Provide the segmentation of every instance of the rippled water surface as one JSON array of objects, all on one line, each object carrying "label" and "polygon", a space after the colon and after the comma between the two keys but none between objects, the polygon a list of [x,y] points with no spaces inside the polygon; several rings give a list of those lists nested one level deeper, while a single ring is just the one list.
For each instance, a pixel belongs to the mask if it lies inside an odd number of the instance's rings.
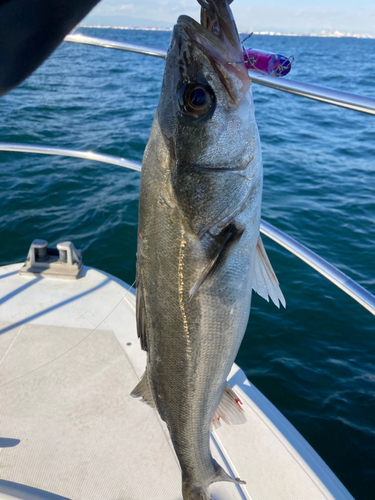
[{"label": "rippled water surface", "polygon": [[[285,415],[323,458],[357,500],[375,499],[375,318],[355,302],[299,260],[264,237],[265,244],[287,301],[287,309],[282,311],[254,296],[250,322],[237,361],[252,381]],[[264,159],[264,185],[263,218],[308,246],[375,294],[375,118],[252,85]],[[163,60],[101,48],[64,43],[42,67],[19,88],[0,100],[0,141],[49,145],[96,151],[141,161],[157,105],[164,65]],[[76,159],[0,152],[0,265],[24,260],[31,241],[37,237],[47,239],[50,244],[72,239],[84,252],[84,263],[107,271],[130,283],[134,282],[139,174],[118,167]],[[375,97],[375,40],[253,36],[252,46],[296,56],[290,78]],[[170,33],[80,28],[84,34],[168,48]]]}]

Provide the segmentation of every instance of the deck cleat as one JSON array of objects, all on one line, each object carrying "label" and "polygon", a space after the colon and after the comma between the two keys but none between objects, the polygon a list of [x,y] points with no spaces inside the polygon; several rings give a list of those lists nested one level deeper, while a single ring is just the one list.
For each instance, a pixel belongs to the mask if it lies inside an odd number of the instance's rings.
[{"label": "deck cleat", "polygon": [[23,278],[34,277],[39,277],[70,280],[74,280],[79,278],[83,266],[82,255],[82,251],[76,249],[73,243],[69,241],[59,243],[56,248],[49,248],[47,240],[35,239],[30,247],[27,258],[25,263],[19,272],[19,276]]}]

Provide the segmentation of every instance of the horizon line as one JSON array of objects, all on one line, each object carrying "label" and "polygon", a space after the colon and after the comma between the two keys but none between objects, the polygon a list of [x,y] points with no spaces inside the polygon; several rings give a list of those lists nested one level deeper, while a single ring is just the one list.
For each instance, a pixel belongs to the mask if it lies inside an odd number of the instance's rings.
[{"label": "horizon line", "polygon": [[[346,32],[341,32],[337,30],[328,32],[324,30],[320,33],[301,33],[285,32],[263,31],[257,31],[239,30],[240,33],[247,34],[253,33],[254,35],[283,36],[290,36],[334,38],[352,38],[371,39],[375,39],[375,35],[367,34],[361,34]],[[90,25],[80,24],[75,27],[78,28],[92,28],[109,29],[132,30],[155,31],[163,31],[170,32],[174,28],[145,26],[125,26],[95,25]]]}]

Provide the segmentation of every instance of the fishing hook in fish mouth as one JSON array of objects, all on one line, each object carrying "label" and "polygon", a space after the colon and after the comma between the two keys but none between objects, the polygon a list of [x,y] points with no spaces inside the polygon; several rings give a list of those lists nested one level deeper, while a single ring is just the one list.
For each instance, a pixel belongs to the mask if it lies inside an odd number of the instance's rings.
[{"label": "fishing hook in fish mouth", "polygon": [[[244,56],[245,56],[245,49],[244,45],[245,41],[249,39],[249,38],[253,36],[254,32],[252,32],[246,36],[242,41],[241,39],[241,45],[243,50]],[[243,61],[231,62],[227,62],[227,64],[232,65],[241,64],[245,63],[246,65],[245,57]]]},{"label": "fishing hook in fish mouth", "polygon": [[[244,45],[245,41],[249,39],[249,38],[253,36],[254,32],[252,32],[246,36],[242,41],[241,39],[241,45],[243,50],[244,56],[245,56],[245,49]],[[232,65],[246,63],[245,57],[243,61],[232,62],[228,62],[226,63]],[[248,57],[246,53],[247,59]]]}]

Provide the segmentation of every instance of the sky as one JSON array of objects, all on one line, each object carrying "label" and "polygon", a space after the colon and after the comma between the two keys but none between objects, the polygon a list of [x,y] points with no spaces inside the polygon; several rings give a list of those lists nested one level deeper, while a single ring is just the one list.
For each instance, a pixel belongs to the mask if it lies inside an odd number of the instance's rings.
[{"label": "sky", "polygon": [[[288,33],[320,33],[324,31],[336,31],[370,35],[375,36],[375,0],[262,0],[258,1],[250,0],[235,0],[231,5],[239,30],[254,31],[270,31]],[[196,0],[101,0],[97,7],[86,17],[82,24],[91,25],[169,27],[173,25],[180,14],[186,14],[198,19],[200,8]]]}]

